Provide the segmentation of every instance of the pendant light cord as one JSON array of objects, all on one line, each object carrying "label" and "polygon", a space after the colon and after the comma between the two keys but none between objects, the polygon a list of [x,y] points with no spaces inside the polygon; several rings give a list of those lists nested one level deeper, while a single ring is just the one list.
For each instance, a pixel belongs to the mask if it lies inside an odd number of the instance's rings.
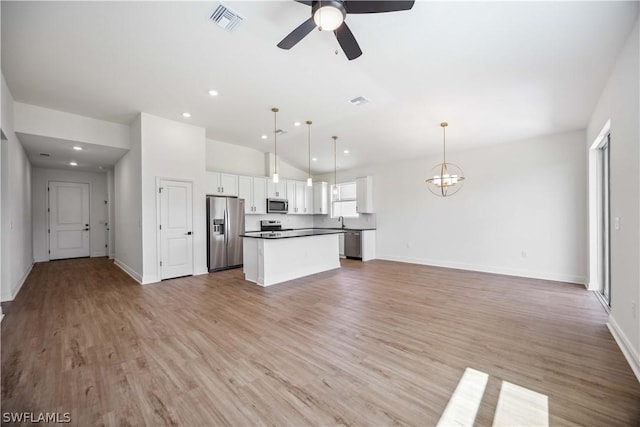
[{"label": "pendant light cord", "polygon": [[311,121],[307,121],[306,123],[308,126],[308,178],[311,178],[310,168],[311,162],[310,147],[311,149],[310,134],[310,130],[312,122]]},{"label": "pendant light cord", "polygon": [[276,175],[278,173],[277,154],[277,113],[279,109],[275,107],[271,109],[274,113],[274,169]]}]

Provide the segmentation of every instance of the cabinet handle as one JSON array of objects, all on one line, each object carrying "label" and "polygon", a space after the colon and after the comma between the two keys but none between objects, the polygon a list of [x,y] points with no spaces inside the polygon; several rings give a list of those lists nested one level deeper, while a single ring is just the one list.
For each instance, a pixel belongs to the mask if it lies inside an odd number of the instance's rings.
[{"label": "cabinet handle", "polygon": [[224,194],[224,187],[222,187],[222,191]]}]

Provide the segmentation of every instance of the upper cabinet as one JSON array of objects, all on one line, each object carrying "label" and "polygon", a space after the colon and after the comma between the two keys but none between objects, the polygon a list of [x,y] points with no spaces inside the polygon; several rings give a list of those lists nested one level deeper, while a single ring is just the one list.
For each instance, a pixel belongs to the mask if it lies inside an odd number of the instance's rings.
[{"label": "upper cabinet", "polygon": [[373,177],[369,176],[364,177],[356,178],[356,212],[361,213],[374,213],[373,198]]},{"label": "upper cabinet", "polygon": [[287,196],[289,203],[289,214],[313,214],[313,187],[308,187],[305,181],[287,181]]},{"label": "upper cabinet", "polygon": [[282,180],[277,183],[273,183],[272,179],[267,179],[267,198],[287,199],[287,182]]},{"label": "upper cabinet", "polygon": [[207,172],[207,180],[206,193],[209,195],[238,196],[238,176],[236,175],[218,172]]},{"label": "upper cabinet", "polygon": [[263,177],[238,176],[238,197],[245,200],[245,214],[266,214],[266,209],[267,179]]},{"label": "upper cabinet", "polygon": [[313,214],[329,214],[329,186],[327,182],[315,182],[313,185]]}]

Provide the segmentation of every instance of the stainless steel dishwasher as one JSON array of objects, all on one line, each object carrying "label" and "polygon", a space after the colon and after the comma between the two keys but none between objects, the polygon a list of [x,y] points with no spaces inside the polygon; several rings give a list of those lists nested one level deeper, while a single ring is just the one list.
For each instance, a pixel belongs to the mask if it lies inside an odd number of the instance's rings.
[{"label": "stainless steel dishwasher", "polygon": [[351,230],[347,230],[345,233],[344,242],[344,246],[345,254],[346,258],[362,259],[361,240],[361,231]]}]

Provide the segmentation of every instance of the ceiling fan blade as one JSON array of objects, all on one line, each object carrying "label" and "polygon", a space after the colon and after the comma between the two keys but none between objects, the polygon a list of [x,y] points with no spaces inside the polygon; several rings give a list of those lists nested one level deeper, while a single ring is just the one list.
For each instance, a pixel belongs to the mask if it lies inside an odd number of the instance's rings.
[{"label": "ceiling fan blade", "polygon": [[335,30],[335,34],[338,41],[342,49],[349,60],[357,59],[361,54],[362,56],[362,52],[354,36],[349,28],[345,22],[339,28]]},{"label": "ceiling fan blade", "polygon": [[295,0],[296,2],[304,4],[310,6],[312,6],[313,0]]},{"label": "ceiling fan blade", "polygon": [[313,18],[309,18],[295,29],[280,42],[277,45],[279,48],[288,50],[294,46],[312,31],[316,26]]},{"label": "ceiling fan blade", "polygon": [[416,1],[392,0],[388,1],[368,0],[347,0],[343,2],[348,14],[378,13],[399,11],[410,10]]}]

